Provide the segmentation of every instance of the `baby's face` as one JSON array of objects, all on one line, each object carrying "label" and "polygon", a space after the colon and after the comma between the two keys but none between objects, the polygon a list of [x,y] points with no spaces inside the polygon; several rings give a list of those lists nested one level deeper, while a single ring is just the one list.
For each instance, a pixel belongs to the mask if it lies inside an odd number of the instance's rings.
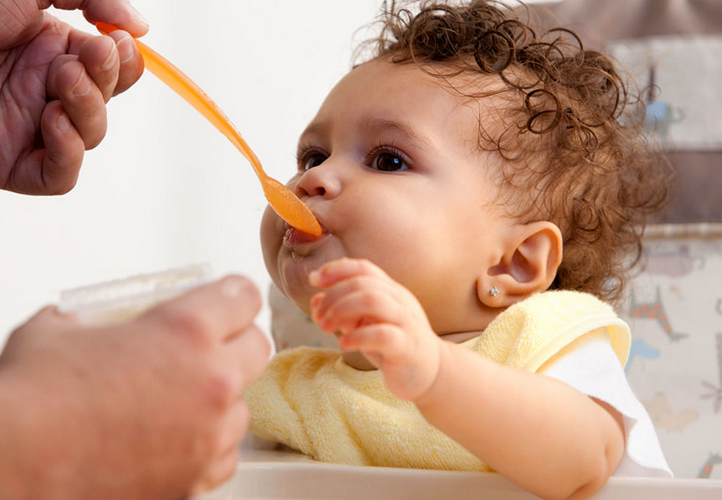
[{"label": "baby's face", "polygon": [[261,234],[265,263],[275,284],[308,315],[310,297],[317,291],[308,284],[308,273],[327,262],[341,257],[368,258],[413,292],[421,302],[437,334],[483,328],[487,320],[480,317],[475,285],[479,274],[500,261],[495,243],[510,225],[497,205],[498,189],[492,179],[497,169],[490,153],[480,153],[476,145],[480,109],[442,87],[442,81],[426,74],[414,64],[395,64],[377,59],[353,70],[337,84],[300,138],[297,171],[288,184],[313,212],[325,231],[318,240],[290,228],[269,208],[264,215]]}]

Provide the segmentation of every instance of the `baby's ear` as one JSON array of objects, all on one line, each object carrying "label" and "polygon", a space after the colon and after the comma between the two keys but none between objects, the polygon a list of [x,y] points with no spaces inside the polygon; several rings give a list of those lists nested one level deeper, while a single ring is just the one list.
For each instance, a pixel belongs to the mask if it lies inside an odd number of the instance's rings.
[{"label": "baby's ear", "polygon": [[552,284],[562,259],[563,243],[561,232],[556,225],[548,221],[539,221],[517,226],[512,232],[506,243],[501,261],[489,268],[486,273],[477,279],[477,294],[481,302],[488,307],[497,308],[506,307],[525,298],[534,293],[546,290]]}]

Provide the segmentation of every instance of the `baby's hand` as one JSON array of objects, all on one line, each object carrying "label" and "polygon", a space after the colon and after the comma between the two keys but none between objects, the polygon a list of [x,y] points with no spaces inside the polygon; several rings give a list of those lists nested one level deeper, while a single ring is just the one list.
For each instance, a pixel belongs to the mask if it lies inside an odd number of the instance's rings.
[{"label": "baby's hand", "polygon": [[386,385],[393,394],[402,399],[414,401],[423,395],[433,384],[439,371],[441,340],[432,330],[422,306],[411,292],[391,278],[377,266],[366,260],[344,258],[327,263],[310,275],[310,284],[326,290],[315,295],[310,302],[314,319],[325,332],[340,332],[339,342],[341,349],[349,351],[361,351],[367,359],[383,372]]}]

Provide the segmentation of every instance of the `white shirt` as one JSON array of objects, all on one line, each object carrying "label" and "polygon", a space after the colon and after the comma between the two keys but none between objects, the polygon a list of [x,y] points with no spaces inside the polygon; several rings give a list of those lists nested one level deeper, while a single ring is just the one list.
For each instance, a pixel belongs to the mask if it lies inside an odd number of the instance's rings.
[{"label": "white shirt", "polygon": [[608,404],[622,415],[626,441],[625,453],[613,475],[617,477],[672,477],[673,475],[665,459],[652,422],[645,408],[637,398],[629,385],[620,362],[608,340],[601,337],[582,344],[567,355],[561,357],[538,373],[560,380],[585,394]]}]

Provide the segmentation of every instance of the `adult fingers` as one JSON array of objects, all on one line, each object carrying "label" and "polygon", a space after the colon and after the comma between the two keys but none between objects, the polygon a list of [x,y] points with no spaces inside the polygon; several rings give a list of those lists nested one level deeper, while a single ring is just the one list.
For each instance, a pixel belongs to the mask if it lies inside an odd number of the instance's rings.
[{"label": "adult fingers", "polygon": [[119,77],[120,59],[115,40],[109,36],[100,36],[87,39],[82,45],[79,52],[78,57],[79,62],[83,64],[87,73],[101,93],[103,97],[104,102],[107,102],[113,95]]},{"label": "adult fingers", "polygon": [[34,195],[54,195],[63,194],[71,190],[76,183],[84,154],[85,146],[83,141],[78,132],[74,127],[59,101],[51,101],[46,105],[41,118],[40,126],[45,148],[33,151],[16,164],[11,190],[20,193]]},{"label": "adult fingers", "polygon": [[26,339],[30,339],[30,343],[38,334],[42,336],[61,334],[73,328],[78,328],[78,318],[73,314],[60,314],[55,306],[47,306],[39,311],[25,323],[12,332],[2,352],[0,358],[3,362],[7,362],[13,359],[17,351],[22,345],[26,345]]},{"label": "adult fingers", "polygon": [[44,0],[47,8],[50,4],[59,9],[68,10],[82,9],[85,18],[90,22],[94,24],[99,21],[105,22],[116,26],[130,33],[137,38],[147,33],[149,27],[147,22],[137,10],[132,6],[128,0]]},{"label": "adult fingers", "polygon": [[240,393],[258,378],[268,364],[270,356],[270,343],[267,337],[256,327],[253,325],[234,337],[224,345],[224,364],[233,374],[233,386],[235,395]]},{"label": "adult fingers", "polygon": [[122,93],[134,84],[142,75],[144,67],[143,59],[132,37],[128,32],[121,30],[115,30],[103,36],[94,36],[79,30],[71,30],[69,38],[68,53],[78,55],[80,60],[102,93],[106,102],[111,97]]},{"label": "adult fingers", "polygon": [[144,64],[143,59],[131,35],[124,31],[116,30],[108,35],[115,41],[119,56],[120,64],[118,78],[112,95],[114,96],[123,92],[129,88],[139,79],[143,72],[144,68]]},{"label": "adult fingers", "polygon": [[56,306],[46,306],[40,310],[34,315],[22,326],[18,329],[27,328],[31,328],[46,331],[55,331],[59,329],[64,329],[70,327],[74,327],[78,325],[78,320],[76,314],[60,313]]},{"label": "adult fingers", "polygon": [[62,55],[55,58],[49,69],[47,81],[47,91],[50,99],[59,98],[68,117],[82,138],[86,149],[91,149],[98,145],[104,136],[107,128],[105,101],[101,92],[76,55]]},{"label": "adult fingers", "polygon": [[228,450],[222,455],[213,460],[205,470],[203,475],[191,489],[190,496],[194,498],[215,488],[230,479],[236,470],[239,460],[240,453],[237,445]]},{"label": "adult fingers", "polygon": [[148,312],[141,320],[162,322],[166,328],[205,339],[210,338],[225,341],[235,338],[251,325],[261,306],[261,298],[257,289],[249,279],[232,275],[215,282],[199,287],[178,298],[157,307]]},{"label": "adult fingers", "polygon": [[237,446],[228,451],[220,457],[211,462],[210,466],[206,470],[203,476],[196,485],[193,486],[190,493],[191,497],[196,497],[196,496],[207,492],[219,486],[223,483],[230,479],[236,470],[239,460],[240,453]]},{"label": "adult fingers", "polygon": [[250,413],[248,407],[244,401],[239,399],[230,409],[224,418],[219,441],[221,445],[218,454],[210,460],[208,466],[197,483],[193,488],[191,494],[194,496],[214,488],[229,479],[235,471],[239,460],[239,445],[246,433],[250,422]]}]

